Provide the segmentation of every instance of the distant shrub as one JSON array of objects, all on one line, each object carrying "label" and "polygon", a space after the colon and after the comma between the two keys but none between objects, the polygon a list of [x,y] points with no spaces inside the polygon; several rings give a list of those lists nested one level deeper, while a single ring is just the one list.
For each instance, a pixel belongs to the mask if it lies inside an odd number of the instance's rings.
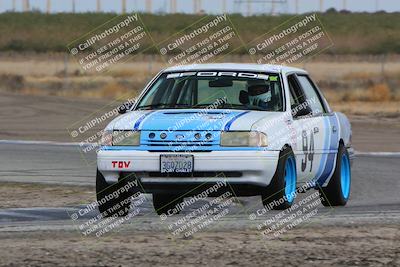
[{"label": "distant shrub", "polygon": [[386,83],[380,83],[382,84],[377,84],[368,88],[367,93],[367,100],[375,102],[388,101],[391,99],[391,93],[390,89]]},{"label": "distant shrub", "polygon": [[12,91],[21,89],[24,85],[24,78],[22,75],[6,74],[1,74],[0,77],[0,88]]}]

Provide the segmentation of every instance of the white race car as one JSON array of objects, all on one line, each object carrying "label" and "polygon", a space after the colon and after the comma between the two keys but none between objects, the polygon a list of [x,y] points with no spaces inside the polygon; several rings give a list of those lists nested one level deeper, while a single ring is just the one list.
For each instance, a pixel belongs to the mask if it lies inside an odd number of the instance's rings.
[{"label": "white race car", "polygon": [[[231,191],[236,196],[249,196],[260,195],[264,205],[276,209],[285,209],[291,206],[298,190],[302,185],[320,190],[323,205],[345,205],[349,198],[351,179],[350,163],[354,153],[351,147],[351,125],[344,114],[332,111],[320,91],[305,70],[285,66],[227,63],[223,64],[203,64],[171,67],[160,72],[145,88],[134,105],[120,108],[121,115],[114,119],[104,130],[102,147],[97,154],[97,175],[96,186],[99,211],[105,216],[128,214],[132,194],[139,192],[152,194],[154,207],[158,214],[169,214],[186,197],[198,194],[211,186],[225,182],[225,191]],[[207,196],[216,196],[223,192],[214,192]]]}]

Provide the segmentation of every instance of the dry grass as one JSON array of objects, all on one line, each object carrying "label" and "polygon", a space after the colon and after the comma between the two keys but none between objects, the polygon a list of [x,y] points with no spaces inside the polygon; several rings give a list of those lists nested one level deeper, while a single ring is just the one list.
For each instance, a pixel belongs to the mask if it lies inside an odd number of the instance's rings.
[{"label": "dry grass", "polygon": [[399,92],[392,93],[389,87],[386,83],[378,83],[380,84],[375,84],[365,89],[359,89],[361,88],[356,89],[346,90],[325,90],[324,93],[329,102],[352,102],[357,101],[376,102],[380,102],[397,101],[399,96]]},{"label": "dry grass", "polygon": [[[3,56],[3,60],[0,63],[0,90],[16,92],[29,95],[52,95],[72,97],[115,99],[128,92],[135,96],[155,74],[166,66],[161,58],[153,56],[138,56],[126,62],[117,64],[107,72],[98,75],[82,72],[73,58],[66,59],[62,56],[37,54],[28,56],[18,55],[14,57]],[[334,62],[327,60],[325,61],[311,61],[297,66],[307,69],[323,90],[330,103],[341,102],[370,101],[374,102],[387,101],[400,101],[400,96],[400,70],[400,62],[394,60],[385,64],[385,75],[381,76],[382,66],[380,62]],[[238,62],[246,61],[246,57],[236,57],[228,57],[227,61]]]},{"label": "dry grass", "polygon": [[0,204],[0,208],[14,208],[39,207],[49,207],[72,206],[88,202],[88,200],[92,200],[95,195],[94,189],[90,187],[72,186],[51,185],[22,183],[1,183],[0,192],[4,200]]},{"label": "dry grass", "polygon": [[381,84],[377,84],[370,87],[367,91],[367,99],[368,101],[379,102],[386,102],[390,100],[392,98],[390,89],[387,84],[383,83]]},{"label": "dry grass", "polygon": [[376,84],[371,86],[365,90],[360,89],[348,90],[343,93],[342,96],[341,100],[346,102],[355,101],[379,102],[386,102],[392,100],[392,94],[390,89],[386,83],[379,83],[381,84]]},{"label": "dry grass", "polygon": [[[372,77],[382,78],[382,66],[381,62],[352,62],[318,61],[313,61],[305,63],[296,65],[297,67],[304,68],[317,80],[335,80],[347,78],[351,80],[360,78],[361,79],[366,77],[369,79]],[[400,72],[400,61],[391,61],[385,63],[383,69],[384,75],[399,74]]]},{"label": "dry grass", "polygon": [[25,87],[23,88],[19,91],[21,94],[28,95],[41,95],[41,96],[45,95],[49,95],[49,93],[43,90],[38,88],[29,87]]},{"label": "dry grass", "polygon": [[354,101],[349,102],[334,102],[330,104],[332,109],[336,111],[342,112],[346,114],[359,115],[376,115],[380,117],[387,117],[396,118],[400,117],[400,101],[380,102],[370,102]]},{"label": "dry grass", "polygon": [[101,97],[106,98],[115,98],[113,99],[120,97],[120,96],[125,94],[128,92],[128,88],[120,84],[120,83],[113,82],[108,84],[107,84],[100,89],[98,93]]},{"label": "dry grass", "polygon": [[342,79],[345,80],[353,80],[357,79],[358,80],[371,79],[371,77],[375,77],[377,76],[376,73],[369,72],[363,71],[360,71],[356,72],[351,72],[344,75],[343,75]]}]

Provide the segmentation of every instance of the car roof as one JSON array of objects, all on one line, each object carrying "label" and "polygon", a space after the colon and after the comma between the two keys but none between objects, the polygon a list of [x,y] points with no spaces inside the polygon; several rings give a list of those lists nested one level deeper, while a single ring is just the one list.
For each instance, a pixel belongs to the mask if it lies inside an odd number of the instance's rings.
[{"label": "car roof", "polygon": [[251,71],[262,72],[283,73],[294,72],[307,73],[304,69],[297,68],[286,66],[278,65],[260,64],[238,63],[212,63],[210,64],[203,64],[181,65],[167,68],[162,72],[168,72],[191,71],[202,71],[206,70],[241,71]]}]

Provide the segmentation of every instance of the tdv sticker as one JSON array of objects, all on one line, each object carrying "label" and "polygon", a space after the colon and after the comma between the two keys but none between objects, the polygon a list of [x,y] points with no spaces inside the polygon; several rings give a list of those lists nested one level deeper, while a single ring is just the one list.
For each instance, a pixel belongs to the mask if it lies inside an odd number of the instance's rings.
[{"label": "tdv sticker", "polygon": [[120,169],[124,168],[128,168],[130,165],[131,161],[112,161],[112,167],[115,168],[120,168]]}]

